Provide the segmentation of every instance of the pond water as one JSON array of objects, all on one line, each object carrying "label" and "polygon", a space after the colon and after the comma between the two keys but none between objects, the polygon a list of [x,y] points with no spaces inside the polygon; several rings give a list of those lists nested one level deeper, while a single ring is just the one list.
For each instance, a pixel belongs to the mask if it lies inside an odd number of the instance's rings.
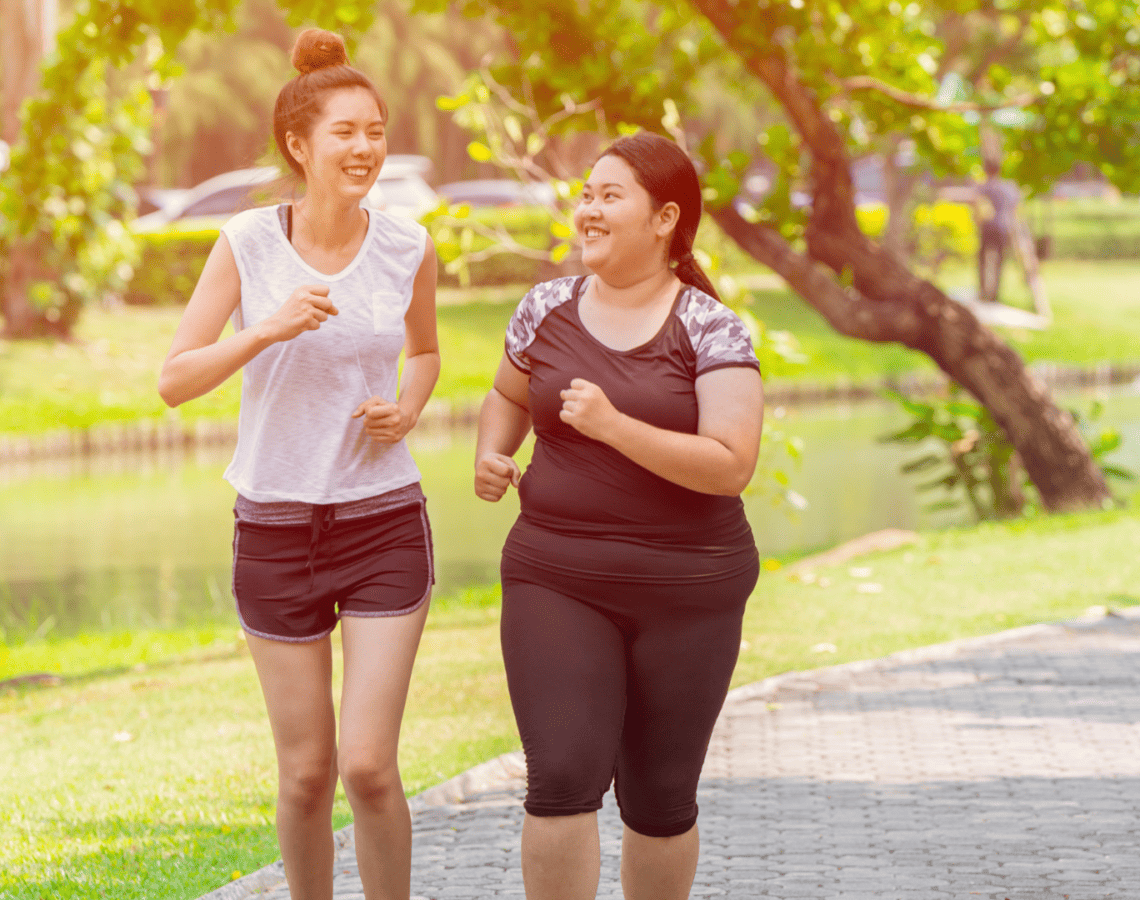
[{"label": "pond water", "polygon": [[[235,621],[229,587],[233,491],[220,477],[231,452],[226,447],[181,454],[119,455],[0,467],[0,641],[22,641],[31,635],[64,636],[87,630],[111,630]],[[931,498],[916,496],[913,479],[899,473],[900,463],[916,455],[914,449],[878,443],[875,438],[901,426],[905,418],[892,404],[865,404],[768,412],[767,428],[801,438],[805,450],[798,465],[768,449],[745,503],[762,557],[830,546],[863,533],[887,527],[916,528],[953,523],[953,514],[930,515],[920,508]],[[496,505],[475,499],[471,486],[473,431],[418,434],[412,448],[422,471],[437,555],[437,595],[497,580],[498,550],[518,511],[515,492]],[[1109,399],[1103,422],[1121,428],[1125,444],[1114,460],[1140,472],[1140,395],[1120,392]],[[790,488],[808,503],[801,510],[780,499],[770,473],[777,468],[787,472]],[[1068,403],[1082,409],[1088,401],[1070,399]]]}]

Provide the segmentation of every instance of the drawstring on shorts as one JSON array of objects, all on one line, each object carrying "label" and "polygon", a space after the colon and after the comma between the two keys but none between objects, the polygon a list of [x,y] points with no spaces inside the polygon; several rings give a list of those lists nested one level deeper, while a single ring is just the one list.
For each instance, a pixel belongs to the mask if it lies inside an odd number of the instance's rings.
[{"label": "drawstring on shorts", "polygon": [[312,511],[310,540],[308,552],[308,568],[310,577],[308,590],[312,590],[315,578],[314,561],[320,533],[330,531],[335,519],[335,504],[329,504],[325,505],[315,504]]}]

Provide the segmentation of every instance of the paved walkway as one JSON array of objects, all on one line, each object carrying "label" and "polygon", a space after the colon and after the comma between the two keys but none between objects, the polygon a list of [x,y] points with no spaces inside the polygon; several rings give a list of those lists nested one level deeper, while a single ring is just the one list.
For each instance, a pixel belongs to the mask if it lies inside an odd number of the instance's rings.
[{"label": "paved walkway", "polygon": [[[1140,611],[1016,629],[995,636],[940,645],[872,661],[779,676],[732,692],[715,732],[700,793],[702,856],[692,896],[830,900],[1083,900],[1140,897]],[[518,854],[524,772],[517,754],[487,763],[414,799],[413,895],[423,900],[523,898]],[[617,867],[621,828],[610,795],[601,816],[603,867],[599,898],[621,900]],[[209,895],[209,900],[286,900],[279,863]],[[340,834],[335,900],[363,900],[352,849],[350,828]]]}]

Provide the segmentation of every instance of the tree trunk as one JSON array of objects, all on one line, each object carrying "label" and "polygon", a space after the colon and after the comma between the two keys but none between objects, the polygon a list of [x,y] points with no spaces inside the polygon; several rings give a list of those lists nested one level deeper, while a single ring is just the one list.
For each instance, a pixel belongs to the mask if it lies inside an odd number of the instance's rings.
[{"label": "tree trunk", "polygon": [[[950,378],[959,383],[990,411],[1009,439],[1049,511],[1062,511],[1101,506],[1111,495],[1071,416],[1053,403],[1046,388],[1025,367],[1021,359],[969,311],[933,285],[908,272],[900,284],[898,265],[871,266],[865,257],[868,244],[856,245],[831,237],[829,247],[814,241],[814,249],[845,260],[858,260],[853,269],[864,274],[855,288],[843,288],[829,268],[796,251],[776,231],[746,222],[730,205],[712,212],[722,229],[752,256],[772,268],[841,334],[875,342],[898,342],[929,355]],[[878,275],[866,275],[875,268]]]},{"label": "tree trunk", "polygon": [[1027,371],[1021,359],[968,311],[930,283],[917,277],[895,255],[863,234],[856,220],[850,158],[844,137],[826,113],[816,93],[803,82],[772,36],[758,30],[754,7],[731,0],[693,0],[695,4],[782,107],[810,157],[813,203],[806,230],[807,256],[796,251],[773,229],[747,223],[729,204],[713,213],[719,223],[746,251],[775,270],[841,333],[870,341],[895,341],[925,353],[987,408],[1016,449],[1047,510],[1054,511],[1099,507],[1112,498],[1104,479],[1070,415],[1056,407],[1044,386]]},{"label": "tree trunk", "polygon": [[5,277],[0,285],[0,315],[4,322],[0,337],[8,339],[27,339],[49,337],[68,340],[80,311],[80,304],[73,302],[66,303],[62,309],[53,309],[46,313],[34,305],[29,298],[32,283],[51,277],[41,267],[36,244],[27,240],[15,240],[9,249]]},{"label": "tree trunk", "polygon": [[904,170],[898,163],[900,140],[897,136],[889,138],[883,152],[883,182],[888,210],[886,227],[882,237],[882,244],[901,259],[907,259],[910,255],[906,245],[906,240],[910,224],[910,203],[918,178],[914,169]]},{"label": "tree trunk", "polygon": [[[54,23],[53,5],[35,0],[0,0],[0,65],[3,75],[0,79],[0,137],[13,146],[21,137],[20,110],[24,100],[36,91],[40,82],[40,65],[44,51],[45,37],[50,41]],[[4,324],[0,336],[7,338],[29,338],[49,336],[66,337],[75,318],[75,311],[67,308],[50,320],[29,299],[29,286],[42,275],[36,246],[30,241],[17,239],[7,248],[7,258],[2,269],[3,278],[0,282],[0,311]]]}]

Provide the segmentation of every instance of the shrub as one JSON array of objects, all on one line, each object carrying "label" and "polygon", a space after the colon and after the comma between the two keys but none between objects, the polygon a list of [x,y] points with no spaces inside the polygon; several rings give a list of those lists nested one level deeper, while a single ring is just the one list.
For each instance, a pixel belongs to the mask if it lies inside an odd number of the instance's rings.
[{"label": "shrub", "polygon": [[[929,479],[916,485],[917,492],[939,491],[943,498],[927,506],[928,511],[955,509],[968,503],[978,521],[1015,517],[1041,508],[1038,496],[1007,436],[985,408],[969,397],[957,382],[950,382],[947,395],[924,402],[887,389],[882,395],[895,401],[912,417],[910,423],[900,431],[880,437],[880,441],[923,447],[922,455],[903,464],[900,471],[909,475],[924,475]],[[1093,428],[1104,410],[1100,401],[1093,401],[1087,413],[1069,410],[1084,436],[1094,460],[1110,483],[1136,480],[1135,472],[1105,459],[1122,445],[1122,436],[1114,427]]]},{"label": "shrub", "polygon": [[1037,199],[1027,204],[1026,217],[1033,232],[1048,243],[1048,254],[1051,258],[1091,260],[1133,259],[1140,257],[1140,201],[1130,198],[1119,200],[1096,198],[1069,200]]},{"label": "shrub", "polygon": [[968,204],[945,201],[939,201],[932,204],[920,204],[915,207],[911,250],[915,260],[936,270],[949,260],[959,261],[971,258],[978,252],[979,241],[973,211]]},{"label": "shrub", "polygon": [[[977,253],[978,239],[972,208],[967,204],[944,201],[917,204],[913,209],[910,227],[905,237],[907,253],[919,266],[936,273],[946,262],[967,260]],[[859,225],[869,236],[877,238],[885,231],[889,216],[887,205],[880,203],[860,205],[856,211]]]},{"label": "shrub", "polygon": [[124,294],[125,302],[136,305],[170,305],[183,304],[189,299],[211,249],[220,233],[216,230],[190,231],[172,229],[140,235],[141,261]]},{"label": "shrub", "polygon": [[[460,265],[453,264],[460,252],[478,254],[491,248],[497,241],[490,234],[501,228],[512,240],[525,247],[540,250],[550,249],[556,242],[550,230],[553,214],[541,207],[483,208],[467,211],[461,216],[428,217],[425,222],[439,251],[440,263],[439,284],[456,287],[461,284]],[[173,227],[168,230],[140,235],[142,248],[141,261],[124,294],[125,302],[135,305],[161,305],[184,304],[190,296],[219,232],[215,229],[188,231]],[[529,258],[505,249],[466,262],[470,286],[528,283],[532,284],[557,275],[549,261]]]}]

